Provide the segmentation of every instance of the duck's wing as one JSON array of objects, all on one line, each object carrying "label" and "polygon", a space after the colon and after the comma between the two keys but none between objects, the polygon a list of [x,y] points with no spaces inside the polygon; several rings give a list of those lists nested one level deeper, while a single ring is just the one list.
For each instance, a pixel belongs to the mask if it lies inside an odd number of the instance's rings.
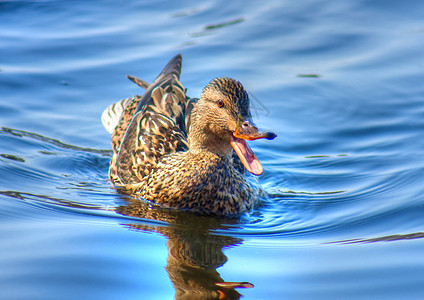
[{"label": "duck's wing", "polygon": [[[112,135],[112,143],[117,156],[112,160],[111,169],[111,178],[114,171],[122,184],[133,184],[139,182],[147,176],[162,156],[179,151],[184,151],[188,149],[186,120],[186,115],[190,113],[194,102],[187,97],[184,88],[179,81],[182,59],[181,55],[176,55],[166,66],[153,83],[146,87],[146,91],[142,97],[134,97],[133,101],[127,105],[122,114],[121,118]],[[129,78],[141,86],[145,87],[144,82],[134,77]]]}]

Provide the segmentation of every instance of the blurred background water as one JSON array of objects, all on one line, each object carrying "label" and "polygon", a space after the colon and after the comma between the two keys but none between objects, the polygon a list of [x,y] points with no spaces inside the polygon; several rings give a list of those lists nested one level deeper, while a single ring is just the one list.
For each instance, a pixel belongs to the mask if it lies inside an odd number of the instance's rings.
[{"label": "blurred background water", "polygon": [[[424,183],[424,2],[415,0],[397,1],[225,1],[2,1],[0,7],[0,299],[201,299],[218,297],[256,299],[422,299],[424,295]],[[151,82],[168,60],[178,53],[183,53],[182,83],[190,96],[199,96],[203,87],[214,77],[227,76],[240,80],[251,94],[255,123],[278,133],[278,139],[250,143],[265,168],[260,181],[271,196],[262,205],[239,220],[222,220],[151,209],[143,203],[117,193],[108,181],[107,172],[110,156],[110,137],[100,122],[100,114],[110,103],[143,91],[124,77],[130,74]],[[248,289],[235,289],[214,285],[225,281],[248,281],[256,287]]]}]

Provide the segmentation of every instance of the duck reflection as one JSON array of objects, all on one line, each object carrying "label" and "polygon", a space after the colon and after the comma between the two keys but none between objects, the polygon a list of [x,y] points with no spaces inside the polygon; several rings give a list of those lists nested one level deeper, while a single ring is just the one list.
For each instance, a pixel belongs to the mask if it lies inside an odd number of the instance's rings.
[{"label": "duck reflection", "polygon": [[[150,205],[139,200],[127,200],[128,205],[123,205],[117,208],[117,212],[124,215],[167,222],[169,226],[138,225],[129,225],[134,229],[146,231],[155,231],[167,237],[168,256],[166,270],[175,290],[175,299],[239,299],[241,295],[234,288],[241,288],[254,287],[250,282],[225,282],[216,269],[226,263],[227,259],[222,250],[241,243],[243,240],[227,236],[215,235],[210,231],[217,229],[226,229],[221,220],[216,218],[199,216],[179,211],[154,208]],[[233,221],[226,219],[227,224]]]}]

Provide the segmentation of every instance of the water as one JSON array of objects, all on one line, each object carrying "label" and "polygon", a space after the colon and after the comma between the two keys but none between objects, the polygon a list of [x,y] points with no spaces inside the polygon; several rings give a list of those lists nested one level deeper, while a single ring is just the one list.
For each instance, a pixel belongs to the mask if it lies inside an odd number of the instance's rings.
[{"label": "water", "polygon": [[[227,297],[251,299],[421,299],[424,295],[423,224],[424,204],[424,84],[424,3],[420,1],[347,1],[338,3],[313,0],[307,1],[208,1],[0,1],[0,258],[0,299],[157,299],[218,297],[216,282],[247,281],[255,288],[224,291]],[[265,168],[260,182],[270,194],[270,198],[254,211],[237,220],[222,220],[181,213],[152,210],[146,205],[117,193],[108,181],[107,172],[110,155],[110,137],[100,123],[101,111],[111,103],[142,91],[124,77],[129,73],[151,82],[171,57],[181,52],[183,56],[182,84],[196,97],[211,78],[229,75],[241,81],[252,96],[256,123],[279,134],[275,141],[259,141],[250,143]]]}]

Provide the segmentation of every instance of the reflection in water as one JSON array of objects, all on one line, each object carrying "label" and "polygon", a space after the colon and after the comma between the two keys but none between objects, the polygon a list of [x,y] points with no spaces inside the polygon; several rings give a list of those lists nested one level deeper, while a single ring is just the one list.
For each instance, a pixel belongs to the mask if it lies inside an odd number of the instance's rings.
[{"label": "reflection in water", "polygon": [[[166,269],[170,279],[176,291],[175,299],[239,299],[241,295],[234,288],[251,288],[253,284],[246,282],[225,282],[220,276],[216,269],[226,263],[227,259],[222,250],[241,243],[241,239],[228,236],[223,236],[211,234],[211,230],[226,229],[221,220],[216,218],[199,216],[179,211],[167,210],[159,208],[152,208],[150,204],[134,199],[127,200],[129,205],[122,205],[116,208],[116,212],[126,216],[156,221],[151,224],[130,224],[131,229],[157,232],[167,237],[168,256]],[[47,196],[15,191],[0,191],[0,194],[40,206],[53,207],[57,209],[61,207],[78,209],[80,213],[86,213],[90,210],[93,215],[97,211],[102,212],[102,208]],[[226,218],[226,224],[232,221]]]},{"label": "reflection in water", "polygon": [[167,237],[168,256],[166,269],[170,279],[176,291],[175,299],[239,299],[241,295],[234,289],[240,287],[254,287],[248,282],[225,282],[220,276],[216,269],[224,264],[228,260],[223,252],[224,248],[240,244],[243,240],[227,236],[212,235],[210,230],[223,229],[222,220],[210,217],[199,216],[183,212],[156,208],[152,209],[150,205],[139,200],[129,200],[129,204],[118,207],[116,211],[124,215],[146,219],[152,219],[167,222],[170,226],[158,226],[154,227],[143,225],[130,225],[132,229],[155,231]]}]

